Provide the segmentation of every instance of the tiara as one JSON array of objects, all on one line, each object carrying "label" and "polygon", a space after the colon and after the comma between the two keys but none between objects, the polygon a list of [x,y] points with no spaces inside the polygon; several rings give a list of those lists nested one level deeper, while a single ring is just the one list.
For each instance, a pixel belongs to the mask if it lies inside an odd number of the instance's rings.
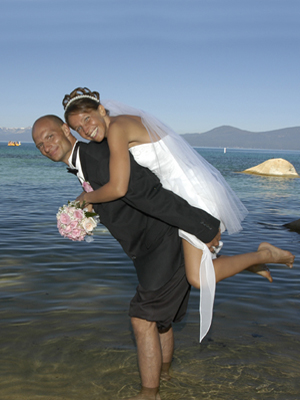
[{"label": "tiara", "polygon": [[92,100],[93,100],[99,104],[100,104],[100,101],[94,97],[89,95],[79,95],[69,100],[65,107],[65,111],[67,111],[67,109],[70,105],[73,102],[79,99],[84,98],[88,98]]}]

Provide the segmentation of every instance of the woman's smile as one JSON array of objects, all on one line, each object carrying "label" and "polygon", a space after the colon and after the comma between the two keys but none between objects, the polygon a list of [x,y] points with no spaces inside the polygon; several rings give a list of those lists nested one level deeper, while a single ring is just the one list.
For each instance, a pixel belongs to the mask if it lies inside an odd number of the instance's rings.
[{"label": "woman's smile", "polygon": [[96,127],[90,135],[90,136],[92,139],[96,136],[98,131],[98,127]]}]

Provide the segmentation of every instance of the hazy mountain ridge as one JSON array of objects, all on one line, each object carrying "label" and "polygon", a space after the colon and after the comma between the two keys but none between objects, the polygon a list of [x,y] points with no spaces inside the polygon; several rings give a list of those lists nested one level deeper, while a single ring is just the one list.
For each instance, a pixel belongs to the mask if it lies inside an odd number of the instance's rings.
[{"label": "hazy mountain ridge", "polygon": [[[266,149],[300,150],[300,127],[294,127],[262,132],[254,132],[243,130],[229,126],[222,126],[203,133],[189,133],[181,135],[193,146],[204,147],[216,147]],[[0,127],[0,141],[3,142],[13,141],[32,142],[31,133],[31,127],[21,128],[10,128]]]},{"label": "hazy mountain ridge", "polygon": [[300,127],[294,127],[262,132],[254,132],[243,130],[229,126],[222,126],[203,133],[186,134],[182,135],[192,146],[207,147],[217,147],[240,148],[267,149],[298,150],[300,150]]}]

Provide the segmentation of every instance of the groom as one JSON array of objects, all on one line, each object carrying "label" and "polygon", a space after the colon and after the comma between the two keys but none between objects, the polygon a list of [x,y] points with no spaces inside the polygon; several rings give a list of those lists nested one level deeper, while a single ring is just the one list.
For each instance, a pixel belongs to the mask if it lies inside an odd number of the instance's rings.
[{"label": "groom", "polygon": [[[205,212],[191,206],[184,200],[168,190],[163,189],[158,178],[149,170],[140,166],[131,158],[131,173],[128,191],[125,196],[112,202],[94,204],[94,209],[100,216],[101,221],[119,242],[125,252],[132,260],[136,269],[139,283],[136,293],[130,304],[129,312],[137,344],[139,366],[142,384],[141,393],[134,399],[160,399],[158,392],[160,377],[167,373],[172,359],[174,342],[173,336],[172,323],[180,321],[185,316],[189,295],[190,287],[186,279],[181,244],[181,240],[178,235],[178,227],[192,234],[210,246],[218,244],[219,234],[219,221]],[[76,169],[77,176],[81,183],[88,180],[94,190],[104,185],[109,179],[109,149],[106,141],[101,142],[79,143],[71,133],[69,127],[57,116],[49,115],[39,118],[33,125],[32,136],[36,146],[43,155],[56,162],[63,162]]]}]

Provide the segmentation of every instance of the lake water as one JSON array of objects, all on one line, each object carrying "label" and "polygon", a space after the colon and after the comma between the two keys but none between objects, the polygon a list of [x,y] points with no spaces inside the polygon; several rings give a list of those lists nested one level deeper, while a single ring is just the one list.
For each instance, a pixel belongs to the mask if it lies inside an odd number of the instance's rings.
[{"label": "lake water", "polygon": [[[63,164],[56,164],[41,156],[33,144],[23,144],[19,147],[8,147],[6,143],[0,143],[1,204],[0,215],[1,248],[0,259],[0,352],[1,361],[0,400],[94,400],[118,399],[135,395],[140,387],[134,338],[127,313],[129,302],[134,293],[137,282],[134,269],[116,241],[100,225],[92,243],[70,241],[61,237],[57,231],[55,215],[59,207],[79,194],[80,188],[76,178],[67,174]],[[262,177],[235,173],[272,158],[286,158],[300,173],[300,152],[239,150],[208,149],[200,148],[199,152],[211,163],[220,170],[249,210],[249,214],[243,224],[244,230],[237,235],[223,236],[224,247],[222,254],[235,254],[255,250],[263,240],[296,253],[296,261],[292,270],[279,265],[271,266],[274,283],[270,283],[262,277],[244,272],[217,285],[213,324],[206,338],[199,344],[198,292],[192,289],[188,313],[183,322],[174,326],[176,345],[172,370],[172,380],[161,384],[161,398],[174,400],[209,399],[219,400],[226,399],[274,399],[287,400],[300,398],[300,309],[299,234],[284,229],[283,224],[300,218],[300,179]]]}]

